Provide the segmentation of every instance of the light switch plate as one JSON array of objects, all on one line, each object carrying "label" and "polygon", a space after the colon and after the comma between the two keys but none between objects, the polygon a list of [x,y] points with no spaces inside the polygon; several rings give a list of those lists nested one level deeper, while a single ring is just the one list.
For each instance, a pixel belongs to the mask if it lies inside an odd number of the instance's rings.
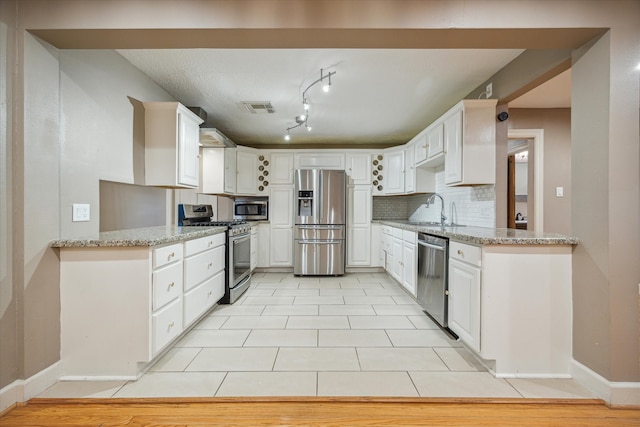
[{"label": "light switch plate", "polygon": [[72,211],[72,222],[83,222],[90,221],[90,204],[73,204]]},{"label": "light switch plate", "polygon": [[556,187],[556,197],[563,197],[563,189],[564,191],[563,187]]}]

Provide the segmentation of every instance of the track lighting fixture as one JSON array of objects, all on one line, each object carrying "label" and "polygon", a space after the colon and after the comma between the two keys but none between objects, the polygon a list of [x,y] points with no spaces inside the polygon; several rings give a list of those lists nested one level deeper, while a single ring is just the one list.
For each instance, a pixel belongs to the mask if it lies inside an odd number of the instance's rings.
[{"label": "track lighting fixture", "polygon": [[304,125],[309,133],[312,129],[308,124],[308,120],[310,115],[310,105],[309,100],[307,97],[307,93],[311,87],[319,83],[324,83],[322,87],[323,92],[329,92],[331,85],[331,76],[335,74],[335,71],[324,74],[324,70],[320,69],[320,78],[311,83],[302,93],[302,97],[303,113],[295,117],[296,124],[286,129],[287,133],[284,137],[285,141],[290,141],[290,130],[300,127]]}]

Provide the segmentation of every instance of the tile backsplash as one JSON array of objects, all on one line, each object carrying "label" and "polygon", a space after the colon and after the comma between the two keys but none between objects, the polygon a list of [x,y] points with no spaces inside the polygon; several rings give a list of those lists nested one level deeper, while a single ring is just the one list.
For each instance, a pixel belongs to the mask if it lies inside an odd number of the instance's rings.
[{"label": "tile backsplash", "polygon": [[[449,187],[444,184],[444,172],[436,172],[436,192],[443,197],[445,205],[445,214],[447,223],[453,222],[464,225],[486,227],[495,227],[495,189],[493,185]],[[407,196],[377,196],[373,198],[373,210],[372,215],[373,219],[409,219],[415,221],[440,221],[441,202],[439,198],[427,208],[426,202],[431,194],[420,194]]]}]

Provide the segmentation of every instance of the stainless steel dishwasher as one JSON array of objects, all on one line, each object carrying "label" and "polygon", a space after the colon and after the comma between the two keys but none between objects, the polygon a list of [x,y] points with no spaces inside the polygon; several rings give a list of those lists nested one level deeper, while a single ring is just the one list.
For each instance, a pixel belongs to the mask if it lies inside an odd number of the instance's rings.
[{"label": "stainless steel dishwasher", "polygon": [[418,233],[418,265],[417,298],[418,302],[424,311],[434,320],[444,328],[448,328],[448,239],[422,233]]}]

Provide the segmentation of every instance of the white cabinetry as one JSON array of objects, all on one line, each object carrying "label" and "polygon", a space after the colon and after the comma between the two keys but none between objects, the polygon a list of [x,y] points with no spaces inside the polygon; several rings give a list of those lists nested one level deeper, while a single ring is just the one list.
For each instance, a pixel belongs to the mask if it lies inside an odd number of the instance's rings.
[{"label": "white cabinetry", "polygon": [[258,153],[244,149],[237,149],[236,158],[236,189],[235,194],[252,196],[257,194]]},{"label": "white cabinetry", "polygon": [[391,273],[392,277],[397,281],[402,284],[403,280],[403,274],[404,270],[403,263],[403,254],[404,256],[403,248],[402,229],[392,228],[392,235],[393,235],[391,244],[392,248],[391,250],[393,254],[393,263]]},{"label": "white cabinetry", "polygon": [[203,148],[201,156],[202,162],[202,171],[199,192],[207,194],[234,194],[236,190],[236,148]]},{"label": "white cabinetry", "polygon": [[411,143],[414,149],[414,158],[417,165],[426,160],[427,158],[427,152],[428,148],[426,130],[424,130],[411,140],[410,144]]},{"label": "white cabinetry", "polygon": [[481,269],[481,248],[456,242],[451,242],[449,264],[449,288],[448,303],[449,317],[448,321],[450,329],[454,332],[474,351],[480,352],[480,323]]},{"label": "white cabinetry", "polygon": [[401,194],[405,192],[404,175],[404,169],[405,165],[404,160],[404,149],[394,149],[396,150],[387,152],[384,157],[384,194]]},{"label": "white cabinetry", "polygon": [[225,278],[224,274],[225,260],[225,234],[222,233],[185,242],[184,279],[184,325],[186,328],[223,297],[225,290]]},{"label": "white cabinetry", "polygon": [[304,169],[318,168],[319,169],[345,170],[345,156],[343,152],[331,153],[319,153],[316,151],[311,152],[301,152],[295,154],[295,163],[294,161],[295,168]]},{"label": "white cabinetry", "polygon": [[270,175],[271,179],[269,180],[272,185],[286,185],[288,184],[293,185],[294,161],[294,156],[293,152],[272,152],[270,156]]},{"label": "white cabinetry", "polygon": [[251,231],[250,246],[251,250],[250,255],[250,270],[253,271],[257,267],[258,263],[258,225],[254,223],[251,227]]},{"label": "white cabinetry", "polygon": [[292,186],[272,186],[271,191],[269,207],[269,218],[271,226],[270,234],[270,266],[285,266],[289,267],[293,265],[293,190]]},{"label": "white cabinetry", "polygon": [[405,193],[412,193],[416,191],[416,180],[415,157],[415,150],[414,145],[410,144],[405,147],[405,155],[404,159],[405,163],[405,174],[404,178],[405,186]]},{"label": "white cabinetry", "polygon": [[383,243],[382,242],[382,225],[378,223],[371,223],[371,244],[370,248],[371,264],[372,267],[384,267],[384,261],[382,247]]},{"label": "white cabinetry", "polygon": [[369,153],[365,152],[366,153],[347,153],[346,158],[346,166],[347,164],[346,172],[349,178],[348,184],[355,185],[370,185],[371,171],[371,157]]},{"label": "white cabinetry", "polygon": [[427,144],[427,159],[429,160],[441,155],[444,153],[444,125],[442,122],[438,122],[428,128],[426,136]]},{"label": "white cabinetry", "polygon": [[224,233],[178,243],[151,247],[60,248],[61,354],[63,379],[111,379],[115,377],[135,379],[148,364],[182,334],[185,329],[217,302],[224,293]]},{"label": "white cabinetry", "polygon": [[443,136],[445,152],[445,184],[452,185],[495,184],[495,112],[496,100],[463,100],[442,116],[444,123]]},{"label": "white cabinetry", "polygon": [[175,102],[150,102],[144,103],[145,113],[145,184],[154,186],[183,187],[197,188],[199,180],[199,125],[203,120],[179,103]]},{"label": "white cabinetry", "polygon": [[402,285],[411,295],[416,296],[417,266],[417,233],[411,231],[403,230],[403,249],[402,266],[403,270],[402,279]]},{"label": "white cabinetry", "polygon": [[382,237],[381,248],[382,252],[381,255],[382,261],[382,265],[387,273],[392,274],[394,260],[393,259],[393,235],[392,228],[386,225],[382,225],[381,228]]},{"label": "white cabinetry", "polygon": [[259,223],[258,226],[258,238],[257,267],[270,267],[270,233],[271,227],[269,223]]},{"label": "white cabinetry", "polygon": [[371,186],[367,185],[348,186],[347,227],[347,266],[367,266],[371,265],[371,208],[372,203],[371,192]]}]

